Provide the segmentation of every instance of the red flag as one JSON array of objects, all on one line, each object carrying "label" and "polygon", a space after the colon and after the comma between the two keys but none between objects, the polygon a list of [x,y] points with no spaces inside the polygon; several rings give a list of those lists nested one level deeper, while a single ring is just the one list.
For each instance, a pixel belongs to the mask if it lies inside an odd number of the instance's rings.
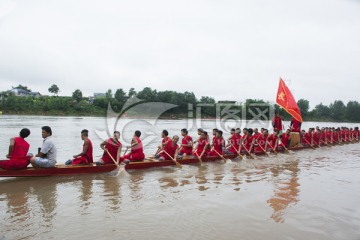
[{"label": "red flag", "polygon": [[276,103],[283,108],[293,117],[300,122],[302,122],[302,118],[300,110],[292,94],[286,85],[284,81],[280,78],[280,80],[277,94]]}]

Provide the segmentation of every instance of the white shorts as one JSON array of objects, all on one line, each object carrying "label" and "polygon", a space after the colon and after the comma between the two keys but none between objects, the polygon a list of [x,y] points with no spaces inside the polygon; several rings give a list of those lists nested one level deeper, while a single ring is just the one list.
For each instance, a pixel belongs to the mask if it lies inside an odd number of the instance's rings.
[{"label": "white shorts", "polygon": [[46,158],[44,158],[36,157],[35,160],[36,165],[38,165],[40,167],[44,168],[48,168],[55,167],[56,162],[53,162]]}]

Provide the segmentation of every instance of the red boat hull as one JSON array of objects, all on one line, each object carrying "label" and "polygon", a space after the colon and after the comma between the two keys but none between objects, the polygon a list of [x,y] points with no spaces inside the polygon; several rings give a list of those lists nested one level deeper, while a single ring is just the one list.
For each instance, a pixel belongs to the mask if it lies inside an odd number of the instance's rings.
[{"label": "red boat hull", "polygon": [[[107,165],[103,165],[99,166],[93,165],[72,165],[68,166],[64,165],[59,165],[53,168],[45,168],[35,169],[31,167],[25,169],[19,170],[4,170],[0,169],[0,177],[33,177],[56,176],[76,175],[85,174],[92,174],[99,173],[110,172],[116,169],[116,165],[112,164]],[[155,160],[147,160],[139,162],[131,162],[125,166],[125,170],[132,170],[141,169],[162,167],[176,165],[172,160],[159,161],[154,159]],[[199,164],[199,161],[196,157],[192,158],[193,157],[185,158],[183,159],[179,159],[178,162],[183,165]],[[216,156],[214,157],[204,157],[202,160],[203,162],[220,161],[223,159]],[[303,146],[305,147],[290,148],[288,149],[292,151],[296,151],[306,149],[310,149],[310,146]],[[239,156],[235,154],[231,154],[223,156],[227,159],[234,159]],[[253,155],[263,155],[266,153],[260,152]]]},{"label": "red boat hull", "polygon": [[75,175],[83,174],[98,173],[109,172],[116,169],[116,165],[104,165],[100,166],[88,165],[73,165],[69,166],[63,165],[59,165],[53,168],[43,168],[35,169],[31,167],[25,169],[17,170],[0,170],[0,177],[37,177],[52,176]]}]

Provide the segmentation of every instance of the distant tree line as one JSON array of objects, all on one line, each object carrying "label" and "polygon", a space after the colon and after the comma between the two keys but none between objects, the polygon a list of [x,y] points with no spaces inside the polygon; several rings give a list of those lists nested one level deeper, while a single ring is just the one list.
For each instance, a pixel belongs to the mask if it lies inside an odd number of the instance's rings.
[{"label": "distant tree line", "polygon": [[[251,119],[255,111],[254,106],[259,110],[265,111],[269,106],[279,112],[287,121],[291,118],[284,110],[273,104],[260,99],[246,99],[245,102],[234,104],[230,101],[216,105],[215,98],[208,96],[203,96],[198,99],[193,92],[159,91],[147,87],[137,92],[133,87],[127,92],[120,88],[113,92],[110,88],[103,97],[84,97],[81,90],[77,89],[73,92],[71,97],[65,96],[57,96],[60,91],[58,86],[54,84],[47,90],[54,96],[42,96],[38,97],[26,96],[16,96],[9,92],[1,92],[1,99],[0,110],[6,114],[33,114],[56,115],[70,115],[105,116],[109,102],[115,112],[120,112],[128,98],[136,97],[147,102],[160,102],[174,104],[176,107],[167,111],[164,115],[164,117],[174,116],[183,118],[188,116],[189,104],[196,108],[201,109],[201,117],[216,117],[216,114],[224,115],[222,110],[226,108],[227,114],[231,113],[243,119],[246,118]],[[321,103],[317,105],[311,111],[309,101],[305,99],[299,99],[298,104],[305,121],[325,121],[348,122],[360,122],[360,104],[356,101],[350,101],[346,104],[340,100],[336,100],[328,106]],[[20,88],[29,91],[31,90],[25,86],[19,85]]]}]

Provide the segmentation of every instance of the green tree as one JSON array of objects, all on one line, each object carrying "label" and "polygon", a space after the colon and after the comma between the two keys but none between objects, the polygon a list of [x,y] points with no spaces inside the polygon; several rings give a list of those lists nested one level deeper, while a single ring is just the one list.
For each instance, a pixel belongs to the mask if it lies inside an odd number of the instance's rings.
[{"label": "green tree", "polygon": [[113,96],[112,91],[113,90],[109,89],[108,90],[106,93],[106,98],[109,102],[111,100]]},{"label": "green tree", "polygon": [[214,98],[206,96],[202,96],[200,99],[200,103],[205,104],[215,104],[216,102]]},{"label": "green tree", "polygon": [[338,121],[340,121],[344,120],[346,107],[345,106],[345,105],[341,100],[337,100],[333,102],[335,103],[331,103],[329,107],[332,119]]},{"label": "green tree", "polygon": [[59,89],[59,87],[55,84],[53,84],[48,90],[49,92],[55,95],[58,95]]},{"label": "green tree", "polygon": [[321,103],[317,105],[316,105],[314,109],[312,114],[316,119],[321,120],[330,120],[331,116],[330,112],[330,108],[327,106]]},{"label": "green tree", "polygon": [[120,88],[121,89],[117,89],[114,96],[117,101],[121,102],[125,101],[126,92],[124,90]]},{"label": "green tree", "polygon": [[78,103],[79,103],[82,101],[83,95],[82,97],[82,92],[78,89],[76,89],[72,94],[72,98]]},{"label": "green tree", "polygon": [[140,99],[147,101],[156,101],[157,97],[157,91],[155,90],[150,89],[152,88],[147,87],[146,86],[143,90],[138,92],[136,96]]},{"label": "green tree", "polygon": [[360,104],[356,101],[349,101],[347,104],[345,112],[346,119],[352,122],[360,122]]},{"label": "green tree", "polygon": [[308,116],[310,107],[309,101],[304,99],[299,99],[297,103],[299,108],[300,108],[300,111],[303,117],[304,117]]},{"label": "green tree", "polygon": [[134,88],[130,88],[129,91],[128,95],[130,98],[137,95],[137,93]]}]

